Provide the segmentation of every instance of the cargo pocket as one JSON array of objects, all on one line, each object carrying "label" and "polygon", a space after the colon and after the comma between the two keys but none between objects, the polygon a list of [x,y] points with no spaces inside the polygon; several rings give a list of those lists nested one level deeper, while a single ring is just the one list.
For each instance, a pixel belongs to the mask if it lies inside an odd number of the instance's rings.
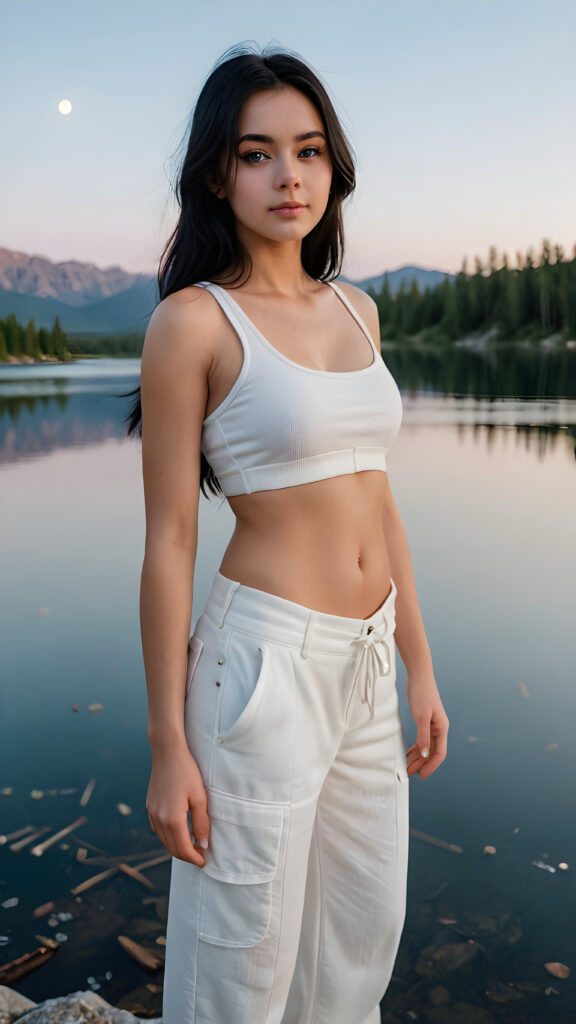
[{"label": "cargo pocket", "polygon": [[210,836],[205,865],[201,870],[202,888],[198,935],[203,941],[221,946],[246,947],[255,945],[264,938],[269,928],[272,903],[272,884],[277,872],[284,819],[289,807],[283,804],[267,804],[235,796],[207,787],[208,811],[210,822]]},{"label": "cargo pocket", "polygon": [[223,742],[233,741],[245,734],[254,723],[266,686],[269,651],[265,643],[252,636],[235,631],[230,638],[227,654],[228,669],[225,676],[219,705],[217,729],[219,740]]}]

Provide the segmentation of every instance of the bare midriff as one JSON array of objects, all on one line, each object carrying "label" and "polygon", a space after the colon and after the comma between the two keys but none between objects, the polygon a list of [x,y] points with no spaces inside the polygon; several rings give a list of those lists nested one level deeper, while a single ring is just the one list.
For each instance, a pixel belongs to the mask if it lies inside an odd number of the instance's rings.
[{"label": "bare midriff", "polygon": [[319,611],[346,617],[368,618],[380,607],[391,589],[391,567],[382,521],[382,514],[386,477],[382,471],[369,470],[285,488],[232,496],[227,499],[236,518],[235,528],[220,565],[220,572],[228,578]]},{"label": "bare midriff", "polygon": [[[229,496],[227,500],[236,518],[235,529],[223,557],[219,571],[228,578],[316,610],[346,617],[367,618],[380,607],[391,589],[391,569],[382,516],[387,485],[387,475],[379,470],[368,470],[284,488]],[[316,369],[340,373],[365,369],[374,357],[367,336],[326,284],[315,285],[306,302],[286,301],[281,317],[271,318],[267,302],[256,302],[240,288],[232,295],[287,358]],[[222,402],[238,376],[242,362],[242,347],[234,329],[220,310],[206,417]]]}]

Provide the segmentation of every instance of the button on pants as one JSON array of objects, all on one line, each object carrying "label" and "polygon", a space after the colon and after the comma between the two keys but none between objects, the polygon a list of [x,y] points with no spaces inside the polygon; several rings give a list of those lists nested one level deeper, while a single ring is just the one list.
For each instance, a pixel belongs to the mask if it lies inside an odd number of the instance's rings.
[{"label": "button on pants", "polygon": [[163,1024],[380,1024],[379,1004],[389,984],[405,920],[408,851],[409,791],[405,742],[396,686],[395,583],[380,608],[366,620],[326,614],[231,580],[217,571],[204,609],[190,639],[184,718],[187,744],[200,769],[207,794],[210,834],[205,867],[172,858],[163,1000]]}]

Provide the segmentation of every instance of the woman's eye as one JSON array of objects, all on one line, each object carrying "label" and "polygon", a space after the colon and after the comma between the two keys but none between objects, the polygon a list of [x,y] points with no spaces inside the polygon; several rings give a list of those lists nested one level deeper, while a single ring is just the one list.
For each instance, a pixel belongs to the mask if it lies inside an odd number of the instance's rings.
[{"label": "woman's eye", "polygon": [[262,161],[252,161],[250,158],[254,156],[265,155],[260,151],[250,151],[242,156],[242,159],[247,160],[245,161],[250,162],[257,163]]},{"label": "woman's eye", "polygon": [[[241,159],[245,160],[250,163],[259,163],[264,161],[256,160],[251,160],[250,157],[263,156],[267,155],[261,151],[251,151],[242,155]],[[301,151],[301,153],[305,153],[311,151],[319,155],[322,151],[319,147],[310,146]]]}]

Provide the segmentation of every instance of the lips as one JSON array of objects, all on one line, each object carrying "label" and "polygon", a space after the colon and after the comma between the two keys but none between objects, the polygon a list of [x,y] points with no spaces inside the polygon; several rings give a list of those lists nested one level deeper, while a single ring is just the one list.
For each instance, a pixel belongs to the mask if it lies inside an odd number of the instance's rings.
[{"label": "lips", "polygon": [[271,208],[273,209],[298,208],[302,208],[305,204],[297,202],[287,202],[279,204],[278,206]]}]

